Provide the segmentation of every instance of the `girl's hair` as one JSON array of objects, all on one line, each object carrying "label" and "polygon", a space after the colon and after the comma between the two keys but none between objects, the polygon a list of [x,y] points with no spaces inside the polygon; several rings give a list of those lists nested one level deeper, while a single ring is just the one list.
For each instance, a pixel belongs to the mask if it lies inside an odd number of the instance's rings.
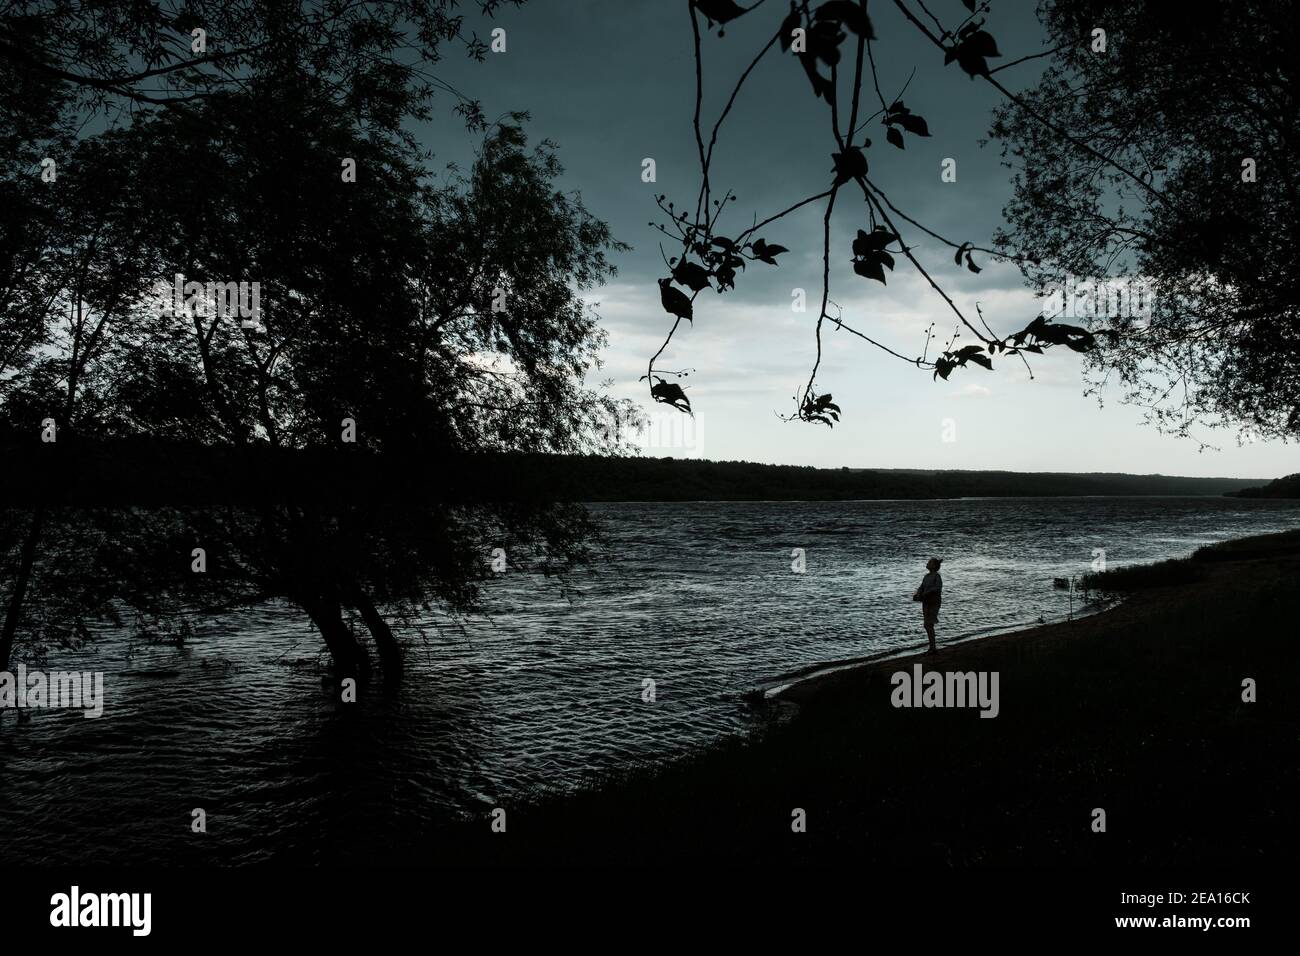
[{"label": "girl's hair", "polygon": [[928,563],[932,563],[938,568],[942,563],[942,559],[937,557],[932,557]]}]

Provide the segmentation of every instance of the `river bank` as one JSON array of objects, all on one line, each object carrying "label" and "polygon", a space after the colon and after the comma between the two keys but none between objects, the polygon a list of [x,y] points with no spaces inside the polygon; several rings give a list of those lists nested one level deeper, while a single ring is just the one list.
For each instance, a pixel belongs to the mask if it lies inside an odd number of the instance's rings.
[{"label": "river bank", "polygon": [[[1293,604],[1300,587],[1300,532],[1227,542],[1142,572],[1115,574],[1128,599],[1098,616],[946,646],[937,657],[902,657],[837,671],[797,683],[777,696],[799,707],[796,717],[748,740],[731,740],[660,768],[635,768],[575,794],[540,794],[504,810],[506,831],[492,832],[490,815],[449,830],[423,855],[426,862],[668,864],[676,861],[842,863],[866,866],[1253,866],[1290,860],[1298,845],[1295,808],[1300,800],[1300,684]],[[895,707],[896,675],[918,664],[926,671],[997,673],[1000,699],[996,718],[984,719],[976,707]],[[1254,682],[1255,701],[1242,700],[1247,680]]]}]

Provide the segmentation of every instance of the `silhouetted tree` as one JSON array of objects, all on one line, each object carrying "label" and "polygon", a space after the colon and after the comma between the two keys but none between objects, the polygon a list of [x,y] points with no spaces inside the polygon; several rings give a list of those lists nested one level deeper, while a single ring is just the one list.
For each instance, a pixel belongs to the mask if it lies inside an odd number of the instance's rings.
[{"label": "silhouetted tree", "polygon": [[[1101,337],[1089,360],[1089,382],[1098,391],[1112,381],[1161,428],[1185,435],[1197,422],[1238,427],[1252,434],[1290,439],[1300,434],[1300,198],[1295,179],[1300,102],[1294,75],[1300,43],[1295,3],[1260,2],[1166,4],[1110,0],[1042,3],[1040,14],[1055,50],[1038,85],[1000,110],[993,131],[1015,171],[1015,196],[1006,211],[1009,226],[998,239],[1002,249],[1034,254],[1021,260],[1026,278],[1040,287],[1062,288],[1069,278],[1135,280],[1149,283],[1149,311],[1098,307],[1087,322]],[[1109,159],[1101,164],[1037,119],[1040,115]]]},{"label": "silhouetted tree", "polygon": [[[64,177],[45,183],[29,171],[6,176],[2,187],[19,205],[4,234],[4,246],[12,252],[0,301],[0,360],[0,422],[33,443],[41,443],[41,433],[49,429],[50,448],[67,448],[81,434],[94,434],[102,422],[109,390],[101,372],[116,343],[115,328],[157,279],[157,261],[148,255],[152,229],[145,214],[154,190],[132,174],[134,159],[129,137],[112,132],[76,144],[65,157]],[[39,500],[26,518],[26,526],[16,535],[17,551],[0,630],[0,671],[7,666],[24,612],[27,593],[48,515],[45,500]]]},{"label": "silhouetted tree", "polygon": [[[218,93],[240,90],[269,64],[292,62],[362,122],[392,129],[401,116],[427,117],[436,93],[454,98],[456,111],[475,129],[485,127],[481,105],[430,72],[451,45],[472,59],[483,61],[490,47],[467,22],[459,0],[372,0],[338,3],[307,0],[200,0],[124,3],[119,0],[28,0],[7,5],[0,17],[0,75],[19,79],[15,94],[52,86],[60,93],[54,102],[21,104],[25,113],[46,111],[51,105],[71,106],[74,113],[132,113],[161,106],[182,109]],[[526,0],[477,0],[474,6],[481,17],[490,18],[502,7],[521,7]]]},{"label": "silhouetted tree", "polygon": [[[549,147],[529,152],[518,125],[494,127],[468,174],[436,187],[423,185],[418,155],[399,142],[363,138],[337,106],[294,94],[286,79],[264,94],[205,107],[191,120],[141,123],[143,169],[166,164],[170,198],[154,210],[169,270],[199,282],[259,277],[262,310],[256,328],[222,314],[175,316],[170,307],[143,306],[113,378],[122,382],[114,407],[120,432],[295,450],[339,447],[345,418],[355,423],[357,452],[390,461],[417,454],[424,460],[489,451],[576,451],[611,446],[602,427],[622,414],[617,404],[582,385],[604,335],[577,293],[608,275],[609,230],[553,185],[560,170]],[[401,665],[396,643],[378,605],[400,605],[411,614],[430,600],[457,611],[472,607],[493,546],[504,546],[521,568],[535,543],[563,565],[578,557],[585,523],[572,508],[410,507],[349,500],[343,488],[337,508],[301,505],[262,510],[254,536],[238,525],[219,534],[226,550],[262,591],[283,596],[301,605],[321,629],[341,670],[354,671],[356,652],[339,615],[344,606],[358,610],[390,671]],[[357,182],[344,182],[337,164],[341,155],[357,161]],[[204,121],[209,107],[228,122],[218,128]]]},{"label": "silhouetted tree", "polygon": [[[462,463],[488,451],[587,451],[613,448],[625,410],[587,385],[604,334],[579,295],[611,273],[609,230],[555,184],[561,171],[549,143],[529,150],[518,117],[489,129],[471,170],[435,182],[403,121],[426,114],[433,83],[420,68],[394,62],[406,31],[415,30],[426,55],[461,33],[451,2],[429,4],[249,5],[247,24],[226,5],[210,5],[225,51],[198,62],[170,53],[202,4],[162,17],[162,28],[136,22],[153,14],[82,4],[46,3],[35,17],[6,17],[0,30],[0,67],[34,87],[55,89],[67,109],[47,115],[11,98],[2,102],[27,125],[6,147],[28,159],[62,148],[58,182],[39,182],[37,169],[6,165],[5,184],[28,203],[23,221],[4,237],[19,263],[0,321],[8,364],[0,381],[0,414],[14,435],[36,435],[32,422],[61,415],[60,441],[179,440],[256,459],[264,449],[294,454],[330,449],[375,460],[389,475],[405,461]],[[581,509],[541,502],[467,504],[442,500],[436,485],[425,502],[369,500],[341,484],[335,501],[296,501],[293,487],[275,489],[254,506],[177,509],[143,518],[135,540],[115,525],[97,567],[139,613],[159,613],[185,599],[212,604],[285,597],[301,606],[319,627],[340,674],[358,673],[366,662],[341,611],[357,610],[390,672],[400,671],[400,652],[388,619],[409,620],[430,604],[458,615],[474,608],[493,547],[503,548],[512,567],[554,571],[582,557],[591,526]],[[201,283],[258,282],[258,319],[172,308],[174,276]],[[9,636],[43,612],[26,602],[49,512],[40,501],[10,551],[16,569],[5,624]],[[74,150],[69,116],[98,113],[124,100],[147,108],[126,127],[92,136]],[[72,70],[59,52],[93,34],[102,44]],[[190,547],[208,548],[209,574],[189,574]],[[472,128],[485,128],[476,106],[462,98],[461,111]],[[357,442],[340,447],[344,418],[355,422]],[[160,77],[165,93],[145,92],[141,84]],[[356,163],[355,182],[343,177],[343,160]]]}]

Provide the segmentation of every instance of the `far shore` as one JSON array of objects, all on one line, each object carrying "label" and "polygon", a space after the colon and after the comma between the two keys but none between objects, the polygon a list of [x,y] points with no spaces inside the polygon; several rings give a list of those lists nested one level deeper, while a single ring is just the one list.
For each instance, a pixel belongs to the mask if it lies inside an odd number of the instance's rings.
[{"label": "far shore", "polygon": [[[731,739],[662,766],[636,766],[575,793],[538,793],[508,809],[510,835],[492,834],[488,816],[446,829],[436,848],[391,848],[395,862],[417,851],[424,862],[664,864],[687,860],[760,864],[779,862],[901,866],[1289,866],[1300,844],[1297,814],[1279,808],[1300,807],[1300,673],[1293,605],[1300,590],[1300,530],[1211,545],[1190,558],[1102,575],[1093,585],[1123,589],[1126,599],[1102,614],[944,645],[937,656],[912,655],[869,661],[800,681],[778,696],[799,711],[748,739]],[[998,673],[1000,702],[996,719],[983,719],[976,708],[893,706],[894,674],[921,671]]]}]

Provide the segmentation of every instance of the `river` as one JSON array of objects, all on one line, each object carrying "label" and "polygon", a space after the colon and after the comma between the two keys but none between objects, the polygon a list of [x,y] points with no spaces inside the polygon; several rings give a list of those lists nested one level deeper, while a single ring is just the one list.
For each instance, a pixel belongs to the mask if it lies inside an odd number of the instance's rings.
[{"label": "river", "polygon": [[[46,709],[21,725],[7,712],[0,724],[0,863],[127,863],[364,862],[376,846],[417,845],[420,834],[459,814],[482,812],[532,790],[575,787],[635,761],[654,761],[751,729],[759,719],[744,693],[788,672],[820,662],[918,647],[923,640],[918,607],[909,600],[931,554],[943,557],[944,602],[939,624],[940,642],[1066,617],[1071,594],[1052,581],[1082,575],[1102,558],[1112,567],[1186,555],[1203,543],[1300,526],[1300,503],[1212,498],[1022,498],[912,501],[607,504],[591,506],[607,533],[598,561],[572,579],[574,594],[561,594],[554,581],[504,576],[487,588],[488,617],[457,631],[431,618],[411,648],[407,679],[394,695],[363,686],[361,701],[342,705],[310,666],[321,644],[302,614],[276,603],[205,622],[183,647],[138,645],[110,632],[81,652],[53,654],[47,668],[103,671],[106,701],[101,719]],[[206,813],[207,833],[192,832],[193,810]]]}]

